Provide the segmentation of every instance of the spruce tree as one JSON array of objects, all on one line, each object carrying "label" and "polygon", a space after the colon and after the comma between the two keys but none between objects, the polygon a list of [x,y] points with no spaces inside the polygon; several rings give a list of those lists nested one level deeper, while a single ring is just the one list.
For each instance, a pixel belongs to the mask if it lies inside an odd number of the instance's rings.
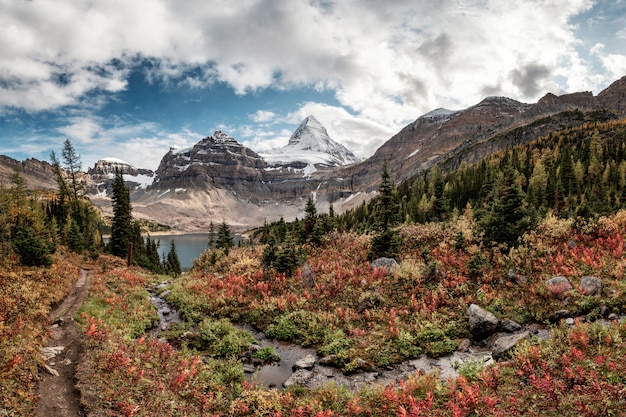
[{"label": "spruce tree", "polygon": [[113,216],[111,228],[110,249],[111,254],[121,257],[126,257],[127,253],[128,244],[133,241],[134,236],[133,223],[131,212],[130,194],[122,175],[121,171],[117,170],[112,192],[113,212]]},{"label": "spruce tree", "polygon": [[218,236],[216,244],[216,247],[224,250],[227,255],[229,251],[234,245],[234,244],[229,225],[224,221],[223,221],[219,227]]},{"label": "spruce tree", "polygon": [[166,264],[164,268],[169,275],[176,277],[180,275],[182,271],[179,258],[177,254],[174,239],[171,242],[170,250],[167,256],[166,260]]},{"label": "spruce tree", "polygon": [[394,186],[390,179],[385,160],[383,165],[383,169],[381,177],[381,183],[379,187],[379,195],[376,200],[374,214],[374,221],[377,232],[372,239],[371,250],[367,257],[372,260],[380,257],[396,257],[399,249],[400,243],[399,237],[393,228],[398,222],[398,205],[394,195]]}]

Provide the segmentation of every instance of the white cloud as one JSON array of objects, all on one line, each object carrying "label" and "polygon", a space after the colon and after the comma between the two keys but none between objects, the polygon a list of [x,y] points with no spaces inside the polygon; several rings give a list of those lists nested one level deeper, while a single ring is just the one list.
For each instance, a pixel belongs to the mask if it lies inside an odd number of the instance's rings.
[{"label": "white cloud", "polygon": [[270,111],[258,110],[257,112],[250,116],[250,117],[254,122],[259,123],[267,123],[272,121],[275,119],[276,115],[274,112]]},{"label": "white cloud", "polygon": [[[113,94],[126,89],[130,71],[143,61],[153,64],[146,76],[155,83],[172,82],[180,88],[202,89],[218,81],[228,83],[240,96],[269,87],[278,90],[303,87],[334,91],[340,107],[306,102],[290,116],[296,118],[315,113],[333,136],[361,156],[366,156],[407,122],[436,107],[460,108],[475,104],[489,92],[532,102],[547,91],[562,92],[598,89],[626,71],[623,54],[592,53],[607,69],[607,74],[595,75],[591,61],[579,52],[580,43],[570,19],[593,6],[589,0],[514,1],[489,0],[443,1],[392,0],[384,3],[361,0],[326,1],[284,0],[187,0],[101,0],[97,2],[77,2],[73,0],[44,0],[28,1],[0,0],[0,106],[36,111],[84,103],[87,93]],[[60,131],[85,145],[97,141],[113,144],[112,130],[99,121],[75,119]],[[286,138],[282,131],[263,134],[256,125],[256,133],[248,132],[245,140],[257,146],[280,143]],[[262,109],[250,117],[257,124],[277,123],[277,114]],[[154,126],[148,135],[141,134],[131,143],[149,146],[140,136],[162,144],[169,139],[155,139]],[[90,102],[103,104],[97,98],[89,97]]]}]

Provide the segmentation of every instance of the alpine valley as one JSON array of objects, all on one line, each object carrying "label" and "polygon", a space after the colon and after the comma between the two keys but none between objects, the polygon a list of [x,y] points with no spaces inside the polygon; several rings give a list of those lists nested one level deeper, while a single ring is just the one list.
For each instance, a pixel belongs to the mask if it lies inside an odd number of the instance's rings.
[{"label": "alpine valley", "polygon": [[[104,157],[85,173],[89,198],[106,213],[111,213],[110,192],[115,170],[121,168],[130,187],[134,216],[149,219],[181,231],[208,230],[210,222],[219,223],[223,221],[240,230],[283,218],[287,220],[303,216],[306,199],[313,194],[319,212],[327,212],[331,203],[336,212],[342,212],[376,196],[382,168],[385,161],[392,180],[397,184],[410,179],[436,165],[443,171],[453,170],[464,164],[471,164],[492,153],[539,138],[561,129],[577,127],[590,122],[624,118],[626,114],[626,76],[595,96],[589,91],[558,96],[548,93],[536,103],[528,104],[504,97],[489,97],[464,110],[437,109],[421,116],[388,140],[370,157],[362,162],[349,150],[329,136],[326,130],[314,116],[308,116],[295,131],[285,147],[260,153],[247,148],[225,132],[216,131],[188,149],[172,149],[164,155],[156,171],[137,168],[113,157]],[[56,187],[50,164],[32,159],[21,162],[0,155],[0,182],[8,183],[14,168],[19,166],[29,187],[52,189]]]}]

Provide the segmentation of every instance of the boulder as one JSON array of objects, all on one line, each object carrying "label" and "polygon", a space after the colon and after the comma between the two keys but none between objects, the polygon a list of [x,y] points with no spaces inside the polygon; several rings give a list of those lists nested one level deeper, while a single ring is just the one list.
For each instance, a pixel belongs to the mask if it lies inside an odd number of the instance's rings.
[{"label": "boulder", "polygon": [[506,319],[504,319],[500,321],[499,325],[501,330],[507,333],[514,333],[520,331],[523,327],[518,323],[512,320]]},{"label": "boulder", "polygon": [[528,331],[521,332],[510,334],[499,334],[494,336],[492,340],[489,341],[488,346],[492,352],[492,357],[497,360],[506,357],[511,350],[516,346],[519,341],[524,339],[528,337],[529,333]]},{"label": "boulder", "polygon": [[292,365],[292,370],[297,371],[295,370],[304,369],[311,370],[314,366],[316,361],[316,357],[310,354],[295,362],[293,366]]},{"label": "boulder", "polygon": [[392,269],[398,266],[398,264],[396,260],[392,258],[382,257],[375,260],[370,264],[370,268],[373,270],[378,268],[383,270],[387,273]]},{"label": "boulder", "polygon": [[565,318],[570,318],[574,316],[574,314],[572,311],[565,309],[561,309],[563,310],[558,310],[553,313],[553,319],[554,321],[558,321]]},{"label": "boulder", "polygon": [[557,276],[545,282],[545,285],[550,293],[556,297],[560,299],[566,298],[567,294],[572,288],[572,286],[565,276]]},{"label": "boulder", "polygon": [[601,296],[602,292],[602,282],[600,278],[593,276],[584,276],[580,278],[580,290],[583,295],[594,296]]},{"label": "boulder", "polygon": [[499,321],[492,313],[475,304],[471,304],[468,309],[469,325],[471,334],[476,338],[484,338],[494,333],[497,329]]},{"label": "boulder", "polygon": [[313,372],[305,369],[298,369],[283,383],[283,387],[287,388],[298,385],[301,386],[306,387],[309,382],[313,376]]}]

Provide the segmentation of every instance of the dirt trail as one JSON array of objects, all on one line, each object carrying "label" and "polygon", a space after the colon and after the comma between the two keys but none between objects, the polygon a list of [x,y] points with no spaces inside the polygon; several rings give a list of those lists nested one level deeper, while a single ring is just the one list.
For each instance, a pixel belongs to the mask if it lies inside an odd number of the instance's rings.
[{"label": "dirt trail", "polygon": [[39,401],[36,413],[37,417],[73,417],[85,415],[80,404],[80,394],[76,388],[75,369],[80,357],[82,350],[80,335],[75,323],[72,318],[87,294],[89,278],[88,271],[81,269],[79,277],[72,291],[60,305],[51,312],[51,318],[55,321],[50,330],[51,336],[43,352],[46,363],[46,369],[40,372],[41,377],[38,389]]}]

